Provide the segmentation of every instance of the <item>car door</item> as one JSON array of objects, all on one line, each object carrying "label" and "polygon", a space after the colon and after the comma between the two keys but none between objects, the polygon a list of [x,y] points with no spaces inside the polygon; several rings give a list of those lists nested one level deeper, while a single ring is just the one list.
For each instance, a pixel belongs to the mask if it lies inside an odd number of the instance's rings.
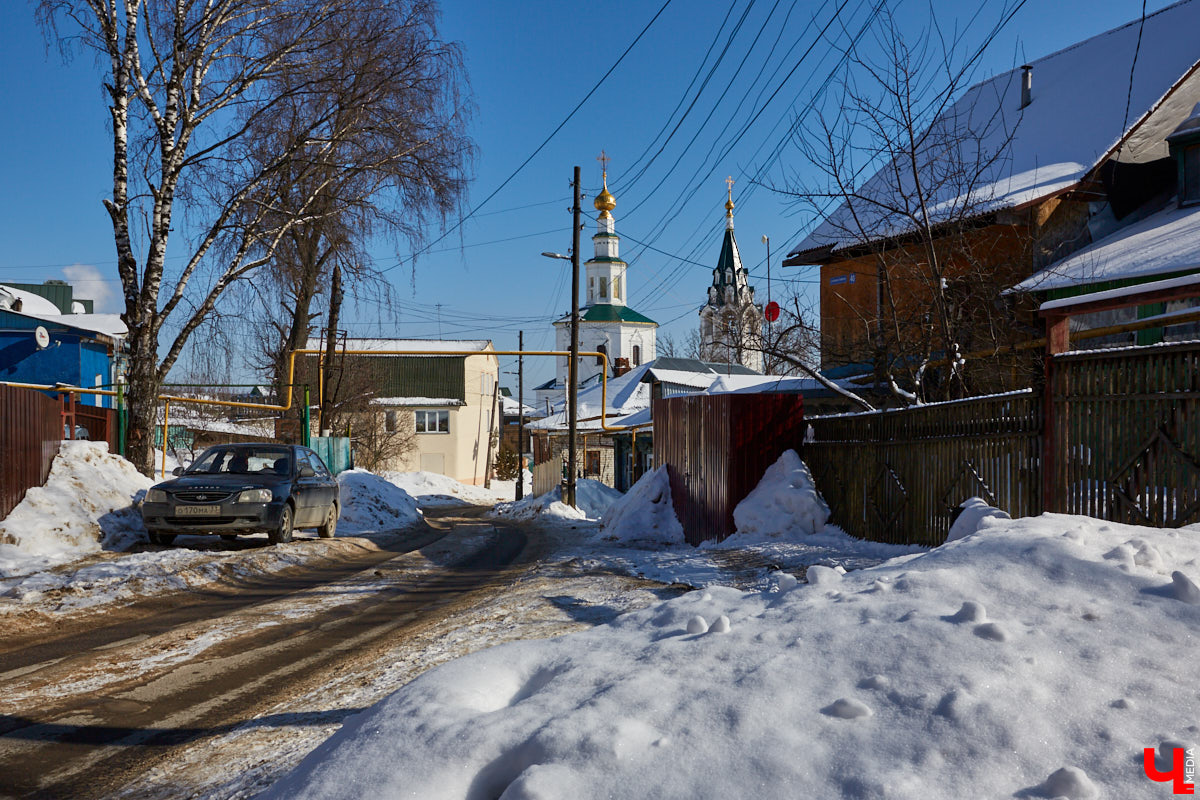
[{"label": "car door", "polygon": [[[319,501],[320,489],[320,482],[308,457],[308,452],[302,448],[296,447],[295,452],[295,469],[294,496],[296,500],[296,527],[307,527],[318,523],[322,520],[317,518],[323,509]],[[302,474],[306,469],[315,473],[311,475]]]},{"label": "car door", "polygon": [[330,504],[334,503],[338,496],[336,479],[316,452],[310,450],[306,453],[319,481],[319,499],[317,505],[320,511],[320,521],[324,521],[324,513],[328,508]]}]

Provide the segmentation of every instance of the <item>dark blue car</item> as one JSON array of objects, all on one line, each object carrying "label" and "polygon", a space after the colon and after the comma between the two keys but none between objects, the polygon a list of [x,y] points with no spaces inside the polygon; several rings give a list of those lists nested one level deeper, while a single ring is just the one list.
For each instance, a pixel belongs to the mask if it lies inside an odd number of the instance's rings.
[{"label": "dark blue car", "polygon": [[218,534],[230,539],[241,533],[266,532],[272,543],[290,542],[295,528],[315,528],[323,539],[335,535],[340,506],[339,484],[316,453],[307,448],[295,445],[250,443],[210,446],[188,468],[175,470],[176,477],[149,489],[140,509],[151,544],[169,545],[178,534]]}]

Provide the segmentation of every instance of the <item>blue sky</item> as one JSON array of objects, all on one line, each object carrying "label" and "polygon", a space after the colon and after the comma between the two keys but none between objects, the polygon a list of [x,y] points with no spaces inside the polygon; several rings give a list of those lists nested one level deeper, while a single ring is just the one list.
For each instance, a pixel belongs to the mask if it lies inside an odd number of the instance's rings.
[{"label": "blue sky", "polygon": [[[778,268],[779,258],[815,222],[776,193],[751,183],[751,175],[771,182],[806,171],[794,148],[785,147],[772,159],[785,130],[830,73],[836,53],[819,44],[799,60],[815,37],[811,26],[827,24],[836,8],[850,31],[862,24],[875,0],[793,3],[740,0],[673,0],[611,75],[536,157],[464,224],[417,257],[381,242],[375,249],[378,267],[387,268],[398,302],[387,308],[364,302],[349,310],[346,326],[352,335],[493,339],[499,349],[515,348],[519,328],[528,349],[549,348],[553,341],[550,321],[569,308],[568,263],[539,257],[543,250],[566,252],[570,241],[570,179],[573,165],[581,165],[586,194],[599,191],[601,149],[611,157],[609,183],[619,203],[614,213],[629,271],[630,304],[663,325],[662,331],[681,341],[693,327],[720,248],[726,175],[733,175],[737,238],[761,300],[766,295],[764,234],[771,236],[772,275],[815,297],[814,274]],[[6,190],[0,196],[0,281],[38,282],[66,276],[105,310],[120,310],[111,231],[101,203],[112,185],[105,102],[91,55],[65,63],[45,42],[28,3],[15,2],[0,33],[0,105],[8,118],[0,130],[0,155]],[[512,175],[604,75],[660,8],[663,0],[586,3],[542,2],[509,3],[445,0],[441,25],[443,36],[463,44],[476,112],[471,129],[480,151],[467,208],[475,208]],[[975,78],[985,78],[1139,17],[1142,5],[1138,0],[1027,0],[985,53]],[[967,26],[969,16],[982,9],[966,39],[973,47],[1001,10],[997,0],[980,5],[932,0],[943,26]],[[914,33],[926,17],[927,2],[888,3]],[[636,175],[680,116],[672,110],[696,102],[674,135],[641,176]],[[527,364],[527,387],[552,375],[549,361]],[[594,217],[589,197],[582,251],[588,256]],[[697,97],[697,90],[726,42],[729,49]],[[1164,0],[1148,0],[1148,13],[1168,5]],[[836,23],[828,34],[844,38]]]}]

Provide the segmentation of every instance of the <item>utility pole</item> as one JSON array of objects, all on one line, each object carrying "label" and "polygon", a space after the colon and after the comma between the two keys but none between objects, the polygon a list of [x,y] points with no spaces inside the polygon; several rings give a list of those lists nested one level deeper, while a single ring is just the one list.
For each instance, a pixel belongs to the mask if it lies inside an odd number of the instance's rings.
[{"label": "utility pole", "polygon": [[[518,355],[518,393],[517,397],[519,416],[518,439],[518,472],[515,493],[515,500],[520,501],[523,497],[525,439],[523,403],[523,356]],[[519,331],[518,352],[523,351],[523,330]]]},{"label": "utility pole", "polygon": [[579,265],[581,219],[581,168],[575,165],[573,175],[573,222],[571,259],[572,263],[572,306],[570,360],[568,375],[569,437],[568,460],[568,476],[565,501],[570,506],[576,507],[576,484],[577,458],[576,445],[577,423],[578,363],[579,339]]}]

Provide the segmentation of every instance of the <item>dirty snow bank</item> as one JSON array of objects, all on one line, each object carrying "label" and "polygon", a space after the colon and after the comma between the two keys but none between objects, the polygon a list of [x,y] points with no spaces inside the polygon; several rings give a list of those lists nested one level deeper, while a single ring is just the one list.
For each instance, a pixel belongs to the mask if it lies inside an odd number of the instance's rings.
[{"label": "dirty snow bank", "polygon": [[340,534],[353,534],[399,527],[419,521],[422,517],[415,500],[407,491],[385,478],[360,468],[339,473],[337,480],[340,486],[341,510],[338,530]]},{"label": "dirty snow bank", "polygon": [[514,488],[512,482],[506,482],[503,494],[485,487],[465,484],[442,474],[427,472],[383,472],[381,476],[413,497],[422,506],[463,505],[492,505],[501,499],[512,497]]},{"label": "dirty snow bank", "polygon": [[144,537],[144,528],[136,504],[154,482],[139,473],[128,460],[108,452],[107,442],[62,441],[45,486],[30,488],[23,499],[0,524],[0,576],[22,574],[74,559],[101,549],[122,550]]},{"label": "dirty snow bank", "polygon": [[394,796],[457,798],[745,797],[900,798],[948,800],[966,797],[1148,797],[1155,789],[1142,772],[1142,747],[1194,746],[1200,739],[1200,695],[1200,663],[1185,654],[1200,622],[1200,543],[1192,534],[1106,523],[1083,517],[1048,515],[1032,519],[990,521],[987,534],[843,575],[829,569],[815,585],[780,580],[771,591],[748,593],[714,587],[622,616],[612,624],[557,639],[504,645],[434,669],[348,723],[263,797],[325,799]]},{"label": "dirty snow bank", "polygon": [[558,486],[541,496],[527,496],[520,501],[499,503],[492,511],[491,515],[518,520],[530,520],[545,517],[567,520],[599,520],[611,505],[622,497],[621,493],[596,480],[579,478],[576,483],[576,507],[569,506],[562,502],[562,487]]},{"label": "dirty snow bank", "polygon": [[684,544],[684,531],[674,511],[667,469],[664,464],[643,475],[626,494],[613,503],[603,515],[602,536],[612,540],[627,542],[631,541],[654,542],[665,544]]}]

